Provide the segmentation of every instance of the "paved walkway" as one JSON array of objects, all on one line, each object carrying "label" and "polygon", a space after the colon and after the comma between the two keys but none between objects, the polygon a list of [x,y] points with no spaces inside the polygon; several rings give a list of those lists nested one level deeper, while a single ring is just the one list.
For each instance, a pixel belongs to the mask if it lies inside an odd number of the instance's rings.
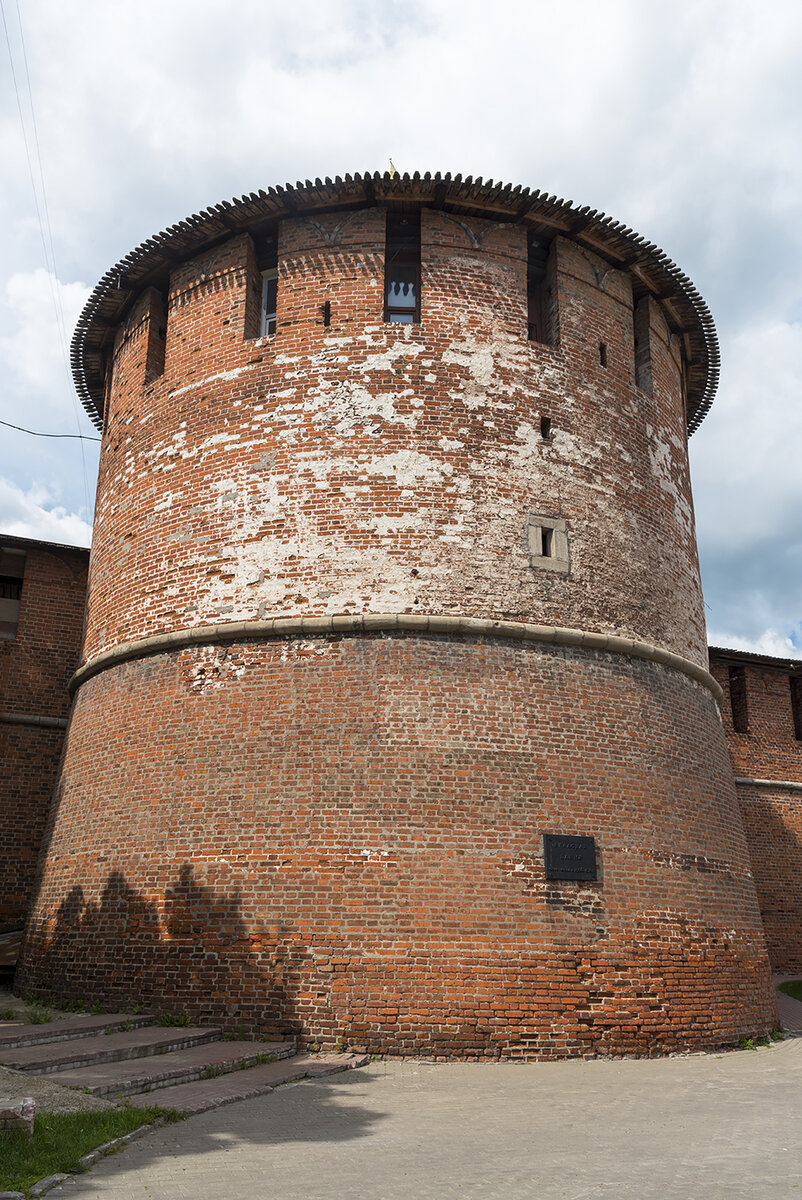
[{"label": "paved walkway", "polygon": [[77,1200],[240,1200],[428,1200],[496,1200],[618,1200],[626,1196],[642,1200],[781,1200],[802,1195],[802,1038],[792,1038],[771,1048],[673,1059],[522,1064],[437,1064],[383,1061],[327,1080],[292,1084],[268,1096],[213,1111],[149,1135],[49,1196]]}]

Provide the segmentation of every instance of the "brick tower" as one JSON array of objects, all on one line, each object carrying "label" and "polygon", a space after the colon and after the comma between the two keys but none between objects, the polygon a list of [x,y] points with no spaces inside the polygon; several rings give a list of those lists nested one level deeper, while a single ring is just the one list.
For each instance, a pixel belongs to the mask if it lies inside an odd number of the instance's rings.
[{"label": "brick tower", "polygon": [[715,331],[701,296],[662,252],[608,217],[540,193],[456,177],[365,175],[267,190],[195,215],[140,246],[104,277],[89,300],[73,344],[77,387],[103,435],[86,636],[60,779],[19,984],[118,1004],[128,999],[329,1045],[339,1039],[378,1051],[459,1056],[550,1056],[710,1047],[768,1030],[777,1020],[763,933],[707,656],[686,443],[710,405],[718,372]]}]

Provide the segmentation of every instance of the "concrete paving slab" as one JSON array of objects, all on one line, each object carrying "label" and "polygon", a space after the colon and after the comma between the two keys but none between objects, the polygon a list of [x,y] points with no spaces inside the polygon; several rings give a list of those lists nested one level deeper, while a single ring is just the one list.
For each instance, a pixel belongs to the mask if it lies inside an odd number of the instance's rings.
[{"label": "concrete paving slab", "polygon": [[802,1120],[796,1100],[802,1081],[802,1039],[791,1039],[766,1049],[668,1059],[506,1064],[430,1064],[405,1061],[379,1062],[326,1079],[306,1081],[154,1131],[54,1194],[76,1200],[178,1200],[219,1195],[245,1200],[279,1197],[283,1200],[602,1200],[786,1200],[802,1194]]},{"label": "concrete paving slab", "polygon": [[[57,1071],[50,1074],[51,1080],[65,1086],[88,1089],[94,1095],[108,1095],[125,1096],[135,1092],[146,1092],[197,1079],[206,1070],[218,1071],[222,1074],[254,1065],[266,1055],[280,1060],[292,1054],[294,1048],[292,1043],[252,1041],[241,1040],[204,1043],[184,1049],[131,1060],[95,1063],[82,1067]],[[161,1103],[161,1099],[151,1099],[148,1103]]]},{"label": "concrete paving slab", "polygon": [[155,1103],[163,1107],[178,1109],[186,1113],[194,1114],[271,1092],[275,1088],[294,1081],[331,1075],[365,1064],[367,1056],[347,1054],[297,1055],[284,1061],[254,1067],[244,1071],[157,1090],[157,1094],[149,1093],[130,1096],[130,1104],[136,1107],[147,1107]]},{"label": "concrete paving slab", "polygon": [[209,1027],[149,1027],[62,1042],[30,1046],[0,1051],[0,1064],[19,1070],[43,1074],[59,1069],[75,1068],[93,1063],[137,1058],[182,1049],[190,1046],[220,1040],[221,1030]]}]

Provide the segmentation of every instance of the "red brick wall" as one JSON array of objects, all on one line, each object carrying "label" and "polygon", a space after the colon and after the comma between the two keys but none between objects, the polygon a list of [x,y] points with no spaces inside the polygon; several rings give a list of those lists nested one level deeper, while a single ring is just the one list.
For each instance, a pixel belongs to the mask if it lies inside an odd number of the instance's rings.
[{"label": "red brick wall", "polygon": [[[413,327],[383,323],[383,212],[370,210],[283,222],[279,231],[278,335],[243,341],[249,292],[259,283],[246,234],[173,272],[164,374],[146,385],[142,340],[120,338],[100,474],[86,655],[123,641],[180,627],[269,616],[361,612],[440,612],[527,620],[632,636],[707,662],[677,362],[679,354],[655,336],[654,397],[635,388],[630,279],[562,238],[556,244],[561,347],[526,342],[525,233],[521,228],[422,212],[422,324]],[[529,511],[567,519],[573,564],[570,579],[530,569],[524,534]],[[552,418],[552,439],[540,437],[540,415]],[[599,365],[598,340],[608,340],[608,368]],[[325,328],[319,309],[331,303],[331,326]]]},{"label": "red brick wall", "polygon": [[[249,643],[152,657],[108,670],[88,681],[78,694],[37,919],[20,985],[98,998],[110,1006],[132,1001],[331,1044],[338,1038],[379,1051],[477,1055],[628,1053],[716,1045],[769,1029],[775,1021],[762,933],[723,740],[711,694],[682,674],[619,656],[481,640],[387,636]],[[600,878],[595,885],[544,881],[542,833],[583,833],[597,838]]]},{"label": "red brick wall", "polygon": [[[464,1054],[573,1054],[712,1045],[768,1028],[775,1018],[765,947],[722,735],[711,694],[681,674],[637,661],[491,641],[369,636],[190,650],[110,668],[80,687],[50,849],[21,977],[25,985],[92,993],[110,1003],[132,997],[329,1042],[339,1035],[376,1049]],[[535,622],[653,642],[704,665],[706,650],[683,419],[680,349],[657,304],[648,305],[653,394],[636,388],[631,279],[565,238],[553,242],[549,262],[554,346],[527,342],[526,233],[522,226],[423,210],[421,324],[383,323],[384,212],[363,210],[284,221],[279,228],[277,335],[252,338],[259,285],[256,248],[245,233],[172,272],[163,375],[152,375],[155,298],[143,296],[118,337],[99,482],[85,657],[161,632],[270,617],[370,613],[445,614]],[[540,855],[542,831],[592,833],[599,839],[603,877],[598,887],[544,885]],[[566,521],[571,571],[533,568],[526,536],[529,514]]]},{"label": "red brick wall", "polygon": [[755,880],[769,955],[773,970],[780,972],[802,972],[802,792],[738,784],[738,794]]},{"label": "red brick wall", "polygon": [[7,539],[26,553],[17,636],[11,640],[0,639],[0,846],[0,932],[22,925],[30,900],[36,864],[47,809],[55,782],[64,734],[63,728],[49,728],[33,723],[8,723],[7,716],[66,719],[69,709],[68,682],[79,660],[83,623],[88,551],[67,549],[19,539]]},{"label": "red brick wall", "polygon": [[[802,789],[759,786],[740,783],[738,791],[771,962],[776,972],[802,971]],[[796,740],[790,693],[790,667],[725,655],[711,649],[711,671],[720,682],[725,694],[723,721],[736,777],[802,784],[802,741]],[[744,733],[734,730],[729,688],[729,667],[744,669],[749,728]]]}]

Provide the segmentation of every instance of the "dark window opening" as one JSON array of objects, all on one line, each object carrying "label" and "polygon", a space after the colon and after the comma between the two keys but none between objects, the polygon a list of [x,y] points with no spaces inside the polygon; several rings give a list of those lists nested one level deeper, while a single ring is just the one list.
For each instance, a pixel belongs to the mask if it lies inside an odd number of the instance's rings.
[{"label": "dark window opening", "polygon": [[528,237],[527,282],[528,340],[543,344],[549,344],[547,311],[549,298],[549,290],[546,278],[549,250],[548,240],[531,232]]},{"label": "dark window opening", "polygon": [[0,639],[13,639],[17,636],[25,563],[25,553],[7,548],[0,547]]},{"label": "dark window opening", "polygon": [[384,320],[393,323],[420,323],[421,266],[420,213],[396,213],[388,211],[386,229],[385,270],[385,295]]},{"label": "dark window opening", "polygon": [[601,366],[606,367],[608,364],[608,358],[607,343],[599,343],[599,359]]},{"label": "dark window opening", "polygon": [[540,425],[541,437],[545,440],[551,440],[551,419],[546,416],[541,416]]},{"label": "dark window opening", "polygon": [[748,710],[745,671],[743,666],[729,667],[729,686],[733,727],[736,732],[744,733],[748,732]]},{"label": "dark window opening", "polygon": [[802,677],[796,676],[792,676],[789,680],[792,711],[793,716],[795,739],[802,741]]},{"label": "dark window opening", "polygon": [[324,327],[329,327],[331,319],[331,304],[329,300],[326,300],[321,307],[321,313]]},{"label": "dark window opening", "polygon": [[553,529],[547,528],[542,528],[542,553],[543,557],[553,557],[554,533]]},{"label": "dark window opening", "polygon": [[263,285],[262,290],[262,300],[260,330],[260,336],[270,336],[276,334],[277,298],[277,288],[278,278],[277,269],[262,272]]},{"label": "dark window opening", "polygon": [[651,360],[651,339],[649,297],[643,297],[634,304],[633,315],[635,385],[649,395],[653,395],[652,365]]},{"label": "dark window opening", "polygon": [[258,241],[257,248],[257,263],[262,275],[262,286],[261,307],[259,328],[261,336],[273,336],[276,332],[278,277],[277,236],[273,232]]}]

